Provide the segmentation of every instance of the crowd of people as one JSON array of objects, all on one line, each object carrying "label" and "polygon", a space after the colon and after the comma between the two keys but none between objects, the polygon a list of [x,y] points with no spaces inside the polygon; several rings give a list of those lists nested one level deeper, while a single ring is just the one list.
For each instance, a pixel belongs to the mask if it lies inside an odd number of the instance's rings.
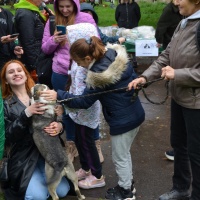
[{"label": "crowd of people", "polygon": [[[200,65],[198,44],[200,44],[200,36],[197,31],[200,17],[200,2],[196,0],[173,0],[167,5],[158,21],[155,37],[159,48],[162,44],[164,50],[148,69],[139,76],[136,74],[125,49],[121,44],[125,42],[125,37],[109,37],[101,32],[98,26],[98,17],[91,3],[82,3],[78,0],[54,0],[55,26],[53,36],[50,30],[50,20],[47,12],[41,8],[42,0],[21,0],[13,6],[16,10],[14,22],[12,13],[0,7],[0,60],[1,80],[0,123],[1,129],[0,140],[0,158],[2,158],[5,150],[9,149],[10,156],[8,166],[9,180],[1,184],[6,200],[20,200],[24,199],[45,200],[49,197],[45,174],[45,161],[33,141],[32,116],[36,114],[42,115],[45,111],[43,103],[31,103],[31,88],[38,82],[35,78],[37,59],[42,52],[48,55],[53,54],[51,82],[53,89],[40,93],[45,99],[51,101],[71,98],[71,100],[64,102],[62,112],[55,109],[56,114],[61,114],[60,121],[56,120],[44,128],[45,132],[54,138],[53,131],[56,135],[64,133],[66,140],[65,144],[68,149],[69,157],[72,162],[78,154],[81,168],[76,171],[79,188],[90,189],[106,186],[106,181],[102,170],[104,159],[100,141],[99,122],[101,109],[110,129],[110,135],[112,155],[112,159],[118,179],[117,184],[106,191],[105,198],[112,200],[124,199],[129,200],[134,200],[136,193],[130,148],[139,131],[141,124],[145,122],[145,112],[138,96],[132,102],[132,97],[139,84],[143,84],[152,79],[162,77],[169,82],[169,87],[171,94],[171,111],[170,142],[173,149],[174,169],[172,189],[159,197],[159,200],[176,200],[183,199],[200,200],[200,179],[199,175],[200,161],[200,142],[198,117],[200,117],[199,79],[200,75],[199,69]],[[118,26],[130,29],[138,26],[141,15],[139,5],[133,0],[121,0],[116,8],[115,17]],[[84,33],[71,44],[66,34],[61,34],[56,29],[56,25],[71,26],[81,23],[89,23],[94,28],[93,35],[85,38]],[[73,188],[67,178],[63,177],[56,191],[60,198],[64,197],[70,193]],[[115,92],[109,92],[98,95],[106,90],[115,90]],[[128,91],[120,88],[128,86]],[[189,186],[193,185],[190,193]],[[19,32],[19,36],[12,35]],[[72,98],[82,96],[82,98]]]}]

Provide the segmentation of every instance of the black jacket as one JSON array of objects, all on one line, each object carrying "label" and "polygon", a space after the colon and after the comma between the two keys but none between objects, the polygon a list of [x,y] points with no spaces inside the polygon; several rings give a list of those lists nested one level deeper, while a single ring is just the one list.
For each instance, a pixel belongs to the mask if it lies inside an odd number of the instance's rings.
[{"label": "black jacket", "polygon": [[23,200],[25,195],[26,190],[31,177],[36,165],[39,156],[39,152],[33,141],[32,134],[33,133],[32,128],[32,119],[27,117],[24,111],[26,107],[18,99],[15,95],[10,98],[7,98],[4,102],[5,129],[6,145],[10,147],[11,149],[10,155],[11,157],[8,164],[8,168],[9,182],[5,186],[4,191],[5,189],[5,194],[6,200]]},{"label": "black jacket", "polygon": [[43,38],[44,26],[45,23],[38,13],[38,12],[27,9],[22,8],[18,8],[16,12],[15,21],[16,28],[18,33],[19,33],[19,38],[21,46],[23,47],[24,53],[22,56],[22,60],[29,72],[36,68],[35,67],[35,63],[37,58],[41,51],[42,39]]},{"label": "black jacket", "polygon": [[139,21],[141,17],[140,9],[139,5],[135,2],[131,3],[122,3],[117,6],[115,13],[115,19],[117,23],[119,28],[123,27],[124,28],[131,29],[138,26]]},{"label": "black jacket", "polygon": [[157,25],[155,36],[157,42],[161,44],[163,44],[163,49],[165,49],[170,41],[171,41],[172,36],[176,28],[179,23],[183,18],[183,17],[179,12],[177,5],[176,7],[171,1],[163,10],[158,22]]},{"label": "black jacket", "polygon": [[[3,66],[3,64],[11,59],[16,58],[15,54],[14,53],[14,49],[15,45],[14,42],[12,42],[4,44],[0,42],[0,70]],[[9,35],[15,33],[15,29],[13,21],[13,16],[11,12],[5,9],[1,8],[2,9],[2,13],[4,16],[6,20],[6,26],[7,24],[6,30],[3,30],[3,28],[0,22],[0,37],[7,35]],[[3,23],[3,20],[2,21]]]}]

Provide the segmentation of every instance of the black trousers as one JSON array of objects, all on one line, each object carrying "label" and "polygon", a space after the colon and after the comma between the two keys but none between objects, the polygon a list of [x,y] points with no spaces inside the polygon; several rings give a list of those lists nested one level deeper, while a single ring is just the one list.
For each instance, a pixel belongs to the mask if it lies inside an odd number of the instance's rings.
[{"label": "black trousers", "polygon": [[101,165],[97,149],[95,144],[94,135],[95,129],[92,129],[88,127],[82,125],[76,124],[75,138],[75,142],[79,155],[80,163],[83,170],[87,171],[90,169],[91,169],[92,175],[99,179],[102,175],[102,165]]},{"label": "black trousers", "polygon": [[174,159],[174,167],[173,184],[173,188],[179,190],[188,190],[190,186],[192,179],[192,195],[191,193],[192,200],[200,200],[200,109],[190,109],[183,107],[179,105],[173,100],[171,102],[171,146],[173,147],[175,156]]}]

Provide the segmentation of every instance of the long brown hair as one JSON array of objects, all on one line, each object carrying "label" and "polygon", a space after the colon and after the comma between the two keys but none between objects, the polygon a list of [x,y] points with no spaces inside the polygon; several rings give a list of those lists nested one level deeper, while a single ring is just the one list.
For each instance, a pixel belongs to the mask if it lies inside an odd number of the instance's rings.
[{"label": "long brown hair", "polygon": [[70,48],[70,52],[71,58],[76,60],[77,59],[83,59],[87,56],[89,56],[94,59],[96,60],[100,60],[103,56],[105,52],[105,46],[99,38],[95,36],[90,37],[92,38],[87,39],[89,40],[83,38],[79,39],[73,43],[71,47]]},{"label": "long brown hair", "polygon": [[66,26],[69,25],[73,25],[75,22],[75,18],[77,14],[77,7],[74,1],[72,0],[71,1],[73,4],[74,9],[71,15],[67,17],[63,16],[61,12],[59,11],[59,7],[58,2],[60,1],[64,1],[62,0],[58,0],[54,3],[56,4],[55,7],[56,7],[55,12],[55,24],[58,25],[62,25]]},{"label": "long brown hair", "polygon": [[[58,5],[59,3],[57,2],[61,1],[65,1],[63,0],[57,0],[55,3],[55,25],[65,25],[63,26],[73,25],[75,22],[75,18],[77,14],[77,7],[74,1],[72,0],[71,1],[73,4],[73,8],[74,8],[72,13],[71,15],[67,17],[63,16],[63,15],[59,10],[59,5]],[[64,46],[66,43],[66,41],[63,41],[59,44],[62,46]]]},{"label": "long brown hair", "polygon": [[30,93],[31,88],[35,85],[35,83],[31,77],[29,73],[23,64],[23,63],[17,60],[12,60],[5,63],[5,64],[2,69],[1,72],[1,81],[2,91],[2,95],[3,99],[4,99],[12,95],[13,95],[12,89],[11,88],[9,84],[6,84],[7,80],[6,79],[6,70],[9,64],[10,65],[12,63],[16,63],[20,65],[25,73],[25,74],[27,78],[27,80],[25,84],[25,87],[29,95]]}]

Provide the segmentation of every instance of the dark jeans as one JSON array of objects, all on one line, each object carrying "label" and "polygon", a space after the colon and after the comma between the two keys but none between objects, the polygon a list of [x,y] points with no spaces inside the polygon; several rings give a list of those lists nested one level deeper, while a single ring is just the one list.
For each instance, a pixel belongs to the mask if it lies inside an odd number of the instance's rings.
[{"label": "dark jeans", "polygon": [[191,180],[191,174],[192,176],[192,193],[191,198],[194,200],[200,200],[200,109],[190,109],[183,107],[179,105],[173,100],[171,102],[171,146],[173,147],[175,156],[174,159],[174,167],[173,184],[173,188],[180,190],[188,190],[190,186]]},{"label": "dark jeans", "polygon": [[92,173],[95,177],[100,178],[102,175],[102,167],[100,162],[98,152],[95,143],[94,137],[93,137],[95,129],[92,129],[88,127],[76,124],[75,141],[75,142],[79,155],[80,162],[82,169],[88,171],[90,168]]},{"label": "dark jeans", "polygon": [[[57,91],[59,89],[65,91],[65,88],[68,80],[68,76],[66,75],[64,75],[53,72],[52,74],[52,78],[51,79],[54,90]],[[65,129],[67,136],[67,141],[75,141],[75,123],[69,116],[64,114],[62,120],[63,118],[63,122],[65,125]],[[98,140],[100,138],[99,135],[99,125],[95,130],[93,135],[95,140]]]}]

